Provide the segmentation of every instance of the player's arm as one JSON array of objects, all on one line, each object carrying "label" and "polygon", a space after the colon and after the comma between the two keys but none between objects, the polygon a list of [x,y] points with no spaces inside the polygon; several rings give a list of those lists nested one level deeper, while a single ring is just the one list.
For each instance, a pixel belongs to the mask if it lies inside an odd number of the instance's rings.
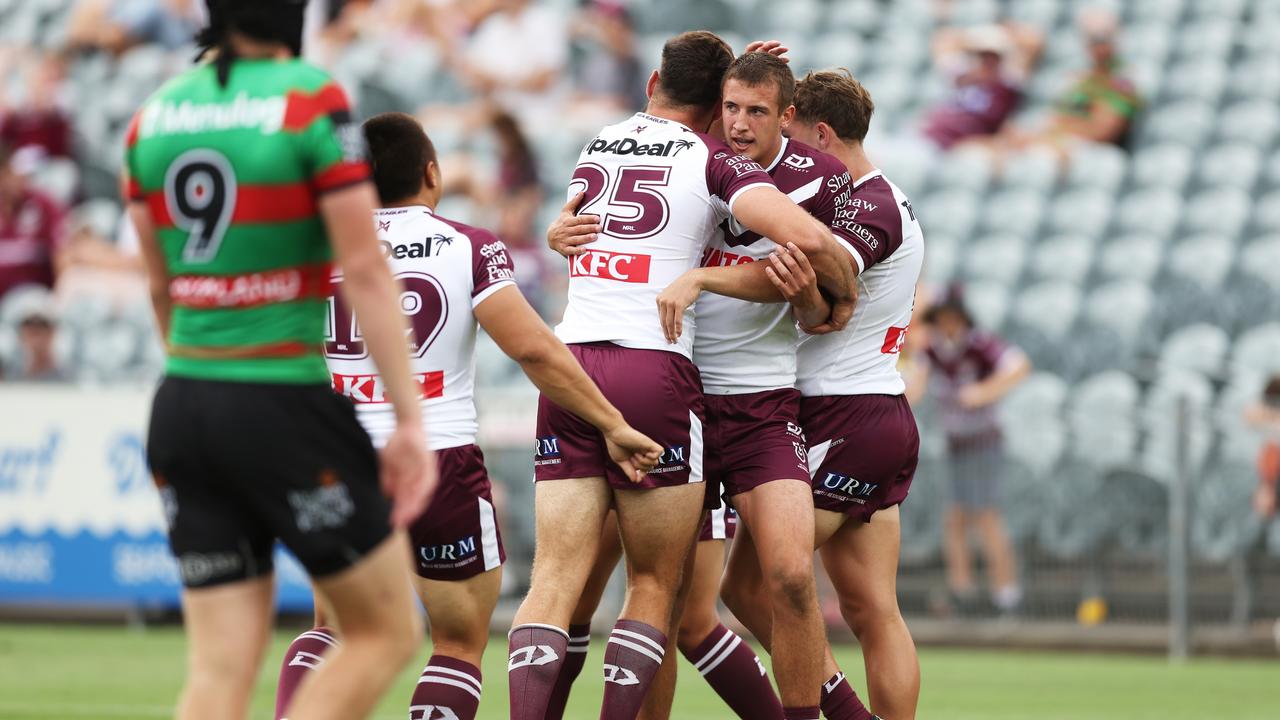
[{"label": "player's arm", "polygon": [[1005,349],[1003,356],[991,376],[960,389],[958,399],[961,404],[968,408],[977,408],[987,406],[999,401],[1023,381],[1032,372],[1032,366],[1028,357],[1020,350],[1016,348]]},{"label": "player's arm", "polygon": [[548,399],[598,428],[604,434],[611,458],[637,483],[660,459],[662,447],[630,426],[619,411],[606,399],[567,348],[533,310],[517,287],[512,284],[493,293],[476,306],[474,313],[479,324],[508,356],[515,360],[533,383]]},{"label": "player's arm", "polygon": [[426,437],[419,400],[420,390],[412,375],[405,342],[409,327],[400,307],[400,289],[381,252],[371,218],[376,207],[373,186],[366,181],[320,195],[319,208],[332,242],[337,262],[343,273],[342,287],[346,301],[360,320],[363,337],[384,384],[396,417],[396,428],[382,453],[384,488],[393,498],[392,522],[399,527],[404,527],[421,513],[434,489],[435,477],[433,462],[427,450]]},{"label": "player's arm", "polygon": [[161,338],[167,342],[169,335],[172,305],[169,287],[169,276],[166,262],[159,244],[159,240],[147,206],[144,201],[129,201],[128,213],[137,233],[140,251],[147,271],[151,301]]},{"label": "player's arm", "polygon": [[778,244],[793,243],[808,259],[816,273],[819,285],[837,301],[851,301],[855,296],[855,275],[849,255],[837,243],[830,230],[775,187],[767,185],[759,185],[746,189],[734,198],[731,212],[739,222],[753,232],[772,239]]}]

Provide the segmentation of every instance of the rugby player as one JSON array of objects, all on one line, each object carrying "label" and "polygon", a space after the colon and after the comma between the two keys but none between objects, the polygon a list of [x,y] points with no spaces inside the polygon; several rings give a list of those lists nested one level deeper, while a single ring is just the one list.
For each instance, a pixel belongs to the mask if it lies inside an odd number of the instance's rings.
[{"label": "rugby player", "polygon": [[[703,133],[718,112],[720,81],[733,56],[723,41],[708,32],[677,35],[664,46],[661,67],[648,81],[649,107],[626,121],[604,129],[583,149],[569,194],[584,193],[581,211],[601,215],[598,243],[573,259],[566,317],[557,330],[602,390],[638,429],[654,437],[666,450],[658,467],[636,485],[616,475],[600,459],[598,435],[545,398],[540,402],[537,459],[537,543],[531,590],[517,614],[511,635],[509,668],[513,718],[543,718],[568,645],[567,626],[596,554],[602,524],[611,504],[616,507],[628,573],[628,593],[621,618],[611,634],[605,656],[606,684],[602,718],[634,718],[665,652],[682,567],[697,532],[704,498],[702,456],[703,413],[700,377],[691,361],[693,312],[675,313],[691,332],[668,337],[653,307],[660,290],[695,265],[718,224],[732,215],[751,232],[791,241],[814,260],[820,283],[838,300],[851,301],[851,271],[829,231],[789,200],[757,164]],[[816,718],[817,683],[811,703],[784,709],[787,718]]]},{"label": "rugby player", "polygon": [[[708,478],[717,482],[753,532],[772,541],[759,544],[774,612],[792,633],[776,642],[775,669],[784,698],[813,696],[822,681],[819,650],[825,644],[812,573],[810,537],[793,533],[794,526],[809,527],[813,512],[806,453],[799,425],[799,393],[794,389],[796,332],[791,312],[760,267],[751,270],[752,280],[742,273],[692,271],[662,293],[659,303],[674,295],[680,311],[699,293],[704,277],[735,277],[743,282],[721,288],[728,293],[742,292],[753,285],[777,303],[767,305],[713,294],[700,298],[692,356],[701,373],[707,403]],[[782,130],[792,119],[795,80],[785,60],[766,52],[749,52],[736,59],[725,75],[721,116],[723,132],[733,146],[766,167],[777,186],[826,226],[836,222],[838,191],[849,185],[847,170],[835,158],[783,137]],[[699,543],[696,575],[678,640],[681,650],[741,718],[775,718],[780,709],[767,679],[749,670],[763,667],[752,650],[720,623],[714,607],[723,566],[723,542]],[[729,221],[703,254],[702,267],[728,268],[768,258],[779,246]],[[562,215],[551,233],[553,248],[583,247],[577,238],[596,229]],[[821,306],[819,315],[806,318],[809,326],[819,325],[829,318],[825,303],[814,303],[800,312]]]},{"label": "rugby player", "polygon": [[[410,373],[397,288],[368,221],[375,199],[358,127],[351,122],[346,95],[324,72],[300,60],[305,0],[224,0],[209,3],[209,24],[197,37],[207,61],[176,77],[145,102],[127,130],[125,193],[147,267],[155,315],[168,349],[165,376],[154,399],[147,446],[148,461],[165,509],[171,547],[181,571],[184,619],[189,643],[187,675],[176,713],[179,718],[245,718],[273,616],[272,549],[278,538],[298,557],[348,641],[294,698],[291,711],[297,718],[364,718],[417,648],[422,630],[405,577],[406,541],[403,529],[423,508],[436,482],[413,377]],[[335,257],[344,274],[346,301],[367,321],[362,328],[366,347],[378,366],[394,416],[380,460],[348,400],[333,393],[322,352],[331,264]]]},{"label": "rugby player", "polygon": [[[854,179],[838,223],[844,227],[837,235],[858,275],[859,299],[852,321],[844,332],[805,337],[797,350],[797,387],[802,394],[801,423],[808,441],[816,521],[815,544],[839,597],[841,612],[862,645],[872,711],[894,720],[915,718],[920,679],[915,647],[897,604],[896,579],[900,539],[899,505],[907,496],[916,466],[920,439],[896,362],[907,333],[924,252],[923,235],[909,199],[869,161],[862,146],[874,107],[868,91],[845,71],[810,72],[797,86],[795,118],[788,129],[789,136],[838,157]],[[743,550],[760,539],[743,531],[725,577],[723,597],[730,610],[768,647],[772,628],[760,588],[761,570]],[[821,302],[817,284],[800,256],[787,256],[773,265],[771,279],[791,302]],[[828,651],[825,670],[830,676],[823,689],[823,712],[834,720],[867,716]]]},{"label": "rugby player", "polygon": [[[470,720],[476,716],[482,684],[480,662],[489,638],[489,622],[499,595],[504,552],[494,510],[490,482],[476,438],[477,426],[474,399],[474,349],[477,322],[548,397],[601,430],[610,456],[629,476],[653,467],[663,449],[628,426],[526,301],[514,281],[514,266],[504,244],[490,233],[434,214],[444,186],[434,147],[414,117],[389,112],[366,121],[364,128],[382,208],[374,214],[383,250],[404,290],[400,304],[412,324],[411,362],[424,413],[429,415],[441,482],[430,509],[409,525],[419,597],[427,611],[434,652],[422,673],[410,704],[410,720],[444,717]],[[326,355],[336,389],[355,403],[359,420],[379,447],[394,424],[379,378],[355,329],[360,323],[336,294],[332,303]],[[320,615],[316,628],[300,635],[286,654],[277,699],[278,717],[291,691],[337,640]]]}]

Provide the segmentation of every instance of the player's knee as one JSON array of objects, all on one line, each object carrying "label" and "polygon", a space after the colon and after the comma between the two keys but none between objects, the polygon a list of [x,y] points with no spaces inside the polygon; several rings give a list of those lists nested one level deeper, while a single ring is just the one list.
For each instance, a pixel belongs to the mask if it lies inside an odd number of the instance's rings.
[{"label": "player's knee", "polygon": [[801,614],[816,606],[816,588],[811,566],[795,563],[776,569],[769,573],[770,590],[775,600],[775,610],[780,608],[797,614]]},{"label": "player's knee", "polygon": [[679,620],[677,631],[677,645],[682,649],[694,648],[703,641],[719,624],[719,619],[715,612],[697,611],[691,608],[686,608]]},{"label": "player's knee", "polygon": [[889,594],[872,592],[859,595],[855,597],[840,596],[840,611],[853,632],[860,637],[878,627],[895,622],[901,617],[896,598]]},{"label": "player's knee", "polygon": [[487,619],[469,618],[465,621],[444,623],[432,622],[430,628],[434,654],[440,654],[470,661],[473,656],[478,660],[489,640]]}]

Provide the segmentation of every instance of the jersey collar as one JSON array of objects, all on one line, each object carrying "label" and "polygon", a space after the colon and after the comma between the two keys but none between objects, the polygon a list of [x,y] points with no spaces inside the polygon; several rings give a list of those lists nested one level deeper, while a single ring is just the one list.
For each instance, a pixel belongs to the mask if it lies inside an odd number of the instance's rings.
[{"label": "jersey collar", "polygon": [[765,168],[766,172],[771,173],[778,165],[786,154],[790,139],[783,135],[781,144],[778,153],[769,165]]},{"label": "jersey collar", "polygon": [[427,206],[419,204],[415,204],[413,205],[408,205],[392,207],[378,208],[375,210],[375,214],[396,213],[414,209],[418,209],[434,216],[434,212]]},{"label": "jersey collar", "polygon": [[870,180],[882,175],[882,171],[878,168],[857,179],[853,183],[853,187],[859,187]]}]

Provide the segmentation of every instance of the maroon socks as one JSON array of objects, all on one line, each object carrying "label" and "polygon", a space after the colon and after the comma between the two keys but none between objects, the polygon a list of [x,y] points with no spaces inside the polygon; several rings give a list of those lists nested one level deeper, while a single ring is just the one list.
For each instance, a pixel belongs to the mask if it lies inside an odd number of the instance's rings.
[{"label": "maroon socks", "polygon": [[512,628],[509,634],[509,696],[511,720],[543,720],[567,653],[569,635],[561,629],[549,625],[526,624]]},{"label": "maroon socks", "polygon": [[776,720],[782,716],[782,707],[761,661],[748,643],[723,625],[719,625],[695,648],[684,654],[714,690],[739,718],[746,720]]},{"label": "maroon socks", "polygon": [[633,720],[637,717],[653,678],[662,662],[667,642],[665,634],[652,626],[637,621],[620,619],[615,625],[607,641],[604,662],[605,689],[600,718],[604,720]]},{"label": "maroon socks", "polygon": [[545,714],[545,720],[562,720],[572,685],[583,669],[591,640],[589,623],[580,625],[569,625],[569,641],[566,658],[561,668]]},{"label": "maroon socks", "polygon": [[324,661],[323,656],[327,650],[338,645],[338,641],[332,630],[324,627],[318,627],[301,634],[292,642],[285,654],[278,679],[275,716],[277,720],[284,717],[288,705],[300,684],[309,672],[319,667]]},{"label": "maroon socks", "polygon": [[830,720],[872,720],[873,716],[862,703],[842,672],[838,672],[824,684],[821,696],[821,709],[824,715]]},{"label": "maroon socks", "polygon": [[441,655],[433,655],[423,670],[410,702],[409,713],[410,720],[436,720],[443,718],[462,720],[475,720],[481,695],[482,677],[480,670],[471,664],[461,660]]}]

